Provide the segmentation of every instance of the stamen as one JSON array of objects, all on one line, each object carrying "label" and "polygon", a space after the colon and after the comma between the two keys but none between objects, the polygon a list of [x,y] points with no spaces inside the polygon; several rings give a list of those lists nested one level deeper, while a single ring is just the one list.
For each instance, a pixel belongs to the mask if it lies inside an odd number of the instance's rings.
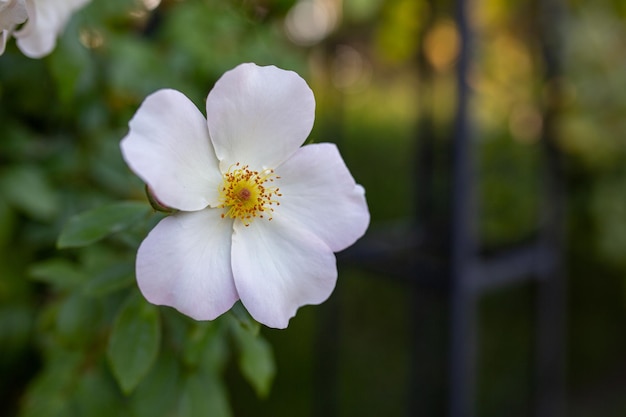
[{"label": "stamen", "polygon": [[238,162],[232,165],[224,175],[223,185],[220,189],[220,207],[226,209],[221,218],[229,217],[234,219],[238,217],[247,227],[256,217],[265,218],[264,213],[267,215],[268,220],[272,220],[273,205],[280,205],[276,198],[282,196],[278,187],[268,186],[265,184],[281,177],[274,175],[274,170],[270,169],[266,169],[260,172],[251,170],[248,165],[242,166]]}]

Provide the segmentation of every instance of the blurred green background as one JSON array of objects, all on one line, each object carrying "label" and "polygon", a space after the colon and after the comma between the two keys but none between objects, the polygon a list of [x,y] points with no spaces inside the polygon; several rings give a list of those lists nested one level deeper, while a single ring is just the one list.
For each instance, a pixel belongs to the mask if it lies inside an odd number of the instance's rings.
[{"label": "blurred green background", "polygon": [[[271,371],[242,365],[246,344],[259,347],[265,359],[252,363],[272,367],[263,341],[258,346],[235,331],[228,338],[229,320],[196,324],[167,308],[151,310],[138,299],[132,271],[136,247],[156,220],[154,215],[89,247],[57,250],[55,242],[67,220],[77,213],[121,200],[145,201],[143,185],[123,163],[118,146],[137,107],[148,94],[164,86],[182,91],[204,112],[204,98],[220,75],[243,61],[295,70],[310,83],[317,100],[316,122],[310,140],[336,142],[357,181],[366,187],[373,233],[411,219],[422,196],[415,180],[422,120],[427,114],[437,135],[438,158],[449,159],[449,135],[456,105],[455,65],[460,43],[451,1],[401,0],[95,0],[71,18],[52,55],[38,61],[24,57],[11,40],[0,62],[0,368],[1,416],[46,416],[320,416],[319,393],[332,389],[338,416],[405,416],[416,390],[411,379],[412,363],[445,360],[444,355],[418,358],[412,348],[413,299],[404,281],[353,265],[341,267],[337,289],[326,305],[302,308],[286,330],[260,329],[274,351],[276,375],[268,395]],[[562,101],[557,125],[558,146],[565,160],[566,203],[567,347],[567,415],[574,417],[620,417],[626,415],[626,47],[626,3],[619,0],[569,1],[559,24],[563,43]],[[536,29],[538,0],[486,0],[472,3],[469,14],[475,40],[470,82],[479,213],[477,228],[483,246],[494,249],[533,235],[540,215],[542,104],[551,86],[543,81],[545,66]],[[488,293],[480,300],[476,411],[478,416],[530,416],[532,408],[533,321],[532,286],[526,283]],[[131,393],[123,393],[111,371],[110,334],[123,312],[134,311],[154,318],[161,331],[160,349],[148,374]],[[435,303],[432,326],[445,336],[448,330]],[[335,381],[320,380],[325,365],[338,371]],[[440,172],[434,180],[444,189],[450,172]],[[336,324],[332,333],[323,333],[329,320]]]}]

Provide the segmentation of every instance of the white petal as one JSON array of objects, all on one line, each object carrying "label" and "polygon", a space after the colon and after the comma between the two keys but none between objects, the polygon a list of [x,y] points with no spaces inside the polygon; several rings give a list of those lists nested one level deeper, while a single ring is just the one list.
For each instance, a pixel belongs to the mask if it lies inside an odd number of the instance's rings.
[{"label": "white petal", "polygon": [[149,234],[139,247],[136,264],[136,272],[139,288],[148,301],[154,304],[170,306],[197,320],[211,320],[229,310],[238,298],[232,276],[230,257],[232,229],[232,220],[221,218],[222,209],[207,209],[195,212],[180,213],[164,218]]},{"label": "white petal", "polygon": [[127,163],[133,171],[147,183],[158,200],[166,206],[186,211],[200,210],[210,204],[218,204],[218,188],[222,181],[210,140],[204,117],[191,101],[180,92],[173,90],[159,90],[146,98],[129,123],[130,129],[128,134],[121,142],[122,153]]},{"label": "white petal", "polygon": [[370,217],[363,188],[355,182],[334,144],[323,143],[307,145],[301,148],[289,159],[274,171],[281,178],[277,184],[280,189],[279,206],[275,206],[274,219],[283,217],[289,221],[298,223],[321,238],[334,251],[340,251],[351,245],[364,234],[369,224]]},{"label": "white petal", "polygon": [[240,65],[224,74],[217,82],[209,94],[206,103],[208,126],[222,170],[227,170],[232,164],[239,162],[257,170],[276,166],[292,154],[305,141],[313,126],[315,105],[313,93],[304,80],[294,72],[280,69],[273,66],[262,67],[249,63]]},{"label": "white petal", "polygon": [[24,0],[0,0],[0,56],[4,53],[6,47],[6,43],[16,25],[23,23],[28,18],[26,7]]},{"label": "white petal", "polygon": [[329,297],[335,286],[337,274],[335,257],[331,250],[321,239],[304,229],[286,222],[257,219],[247,227],[235,220],[232,251],[232,265],[235,282],[240,299],[254,319],[270,327],[277,328],[285,328],[300,306],[321,303]]},{"label": "white petal", "polygon": [[9,31],[7,30],[1,30],[0,33],[0,55],[2,55],[4,53],[6,45],[7,40],[9,36]]},{"label": "white petal", "polygon": [[13,34],[17,39],[18,48],[26,55],[32,58],[40,58],[50,53],[54,48],[57,38],[63,30],[71,15],[77,10],[86,4],[91,0],[26,0],[26,5],[28,12],[28,20],[22,29]]},{"label": "white petal", "polygon": [[15,26],[24,22],[28,17],[26,6],[24,0],[5,0],[0,2],[0,30],[12,30]]}]

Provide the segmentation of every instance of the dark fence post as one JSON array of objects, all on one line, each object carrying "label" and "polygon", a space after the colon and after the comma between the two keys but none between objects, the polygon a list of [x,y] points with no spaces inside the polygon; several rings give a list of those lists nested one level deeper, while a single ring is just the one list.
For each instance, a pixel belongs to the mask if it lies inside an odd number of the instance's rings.
[{"label": "dark fence post", "polygon": [[456,21],[461,41],[459,56],[456,69],[457,95],[457,103],[452,142],[453,169],[452,176],[450,260],[451,264],[450,275],[450,344],[449,377],[450,381],[449,404],[449,417],[470,417],[474,415],[475,359],[476,353],[476,296],[470,287],[471,279],[470,275],[476,252],[476,240],[473,228],[475,223],[474,190],[474,180],[472,146],[471,140],[472,132],[468,112],[468,104],[469,94],[468,77],[470,69],[472,35],[467,16],[467,2],[463,0],[456,0],[454,4]]},{"label": "dark fence post", "polygon": [[563,260],[563,251],[565,239],[564,221],[565,217],[564,203],[565,197],[563,168],[561,158],[557,148],[557,120],[560,113],[563,41],[562,26],[564,11],[562,0],[539,0],[538,9],[538,30],[545,68],[544,79],[543,128],[541,140],[544,151],[546,171],[546,179],[544,193],[545,206],[541,238],[547,249],[553,253],[554,261],[548,269],[544,271],[538,282],[536,310],[536,378],[535,385],[536,417],[560,417],[565,415],[566,313],[566,281]]},{"label": "dark fence post", "polygon": [[[373,232],[339,256],[339,261],[400,279],[411,287],[414,306],[413,328],[414,338],[410,405],[407,409],[410,416],[426,416],[471,417],[476,414],[476,361],[478,341],[477,306],[481,296],[492,289],[530,280],[536,285],[534,411],[535,417],[563,417],[565,408],[565,327],[566,315],[565,280],[562,256],[564,241],[564,193],[560,157],[555,140],[557,135],[555,122],[559,112],[559,78],[561,74],[561,37],[559,23],[562,19],[562,0],[534,0],[539,18],[539,29],[536,33],[541,44],[545,66],[546,100],[543,109],[543,128],[542,147],[544,158],[542,217],[536,239],[512,248],[506,248],[488,256],[481,253],[475,228],[478,217],[474,199],[477,176],[474,170],[473,130],[468,109],[470,95],[469,76],[474,38],[467,14],[470,0],[454,0],[455,18],[461,41],[456,70],[457,104],[450,146],[451,157],[450,178],[445,174],[450,186],[445,224],[440,224],[441,214],[435,208],[440,202],[441,189],[435,186],[434,176],[442,174],[441,169],[431,157],[436,153],[433,128],[422,132],[418,166],[415,173],[421,201],[416,212],[417,221],[407,226],[400,235],[394,230]],[[442,338],[429,326],[433,311],[440,322],[446,322],[449,327],[448,338]],[[334,406],[336,397],[327,395],[326,400]],[[447,342],[447,350],[439,348]],[[431,126],[427,119],[424,126]]]}]

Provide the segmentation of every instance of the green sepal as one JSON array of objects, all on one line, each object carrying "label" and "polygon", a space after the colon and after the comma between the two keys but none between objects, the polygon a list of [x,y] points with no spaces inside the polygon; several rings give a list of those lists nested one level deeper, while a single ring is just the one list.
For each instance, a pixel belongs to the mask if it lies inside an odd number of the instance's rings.
[{"label": "green sepal", "polygon": [[178,210],[164,205],[156,198],[150,190],[147,184],[145,187],[145,192],[147,196],[149,202],[152,208],[156,211],[165,213],[170,214],[176,213]]}]

